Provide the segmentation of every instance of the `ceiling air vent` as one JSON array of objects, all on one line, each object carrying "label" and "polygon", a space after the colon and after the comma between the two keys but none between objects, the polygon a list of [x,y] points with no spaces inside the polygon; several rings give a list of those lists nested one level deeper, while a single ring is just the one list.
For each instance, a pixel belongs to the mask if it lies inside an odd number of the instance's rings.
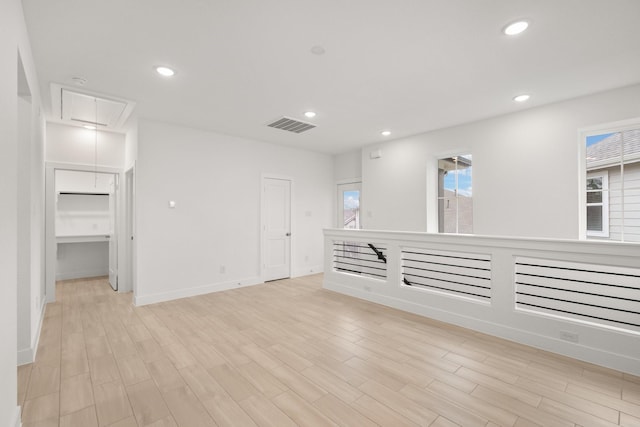
[{"label": "ceiling air vent", "polygon": [[267,125],[271,127],[295,133],[301,133],[307,131],[316,127],[316,125],[304,122],[287,117],[283,117]]}]

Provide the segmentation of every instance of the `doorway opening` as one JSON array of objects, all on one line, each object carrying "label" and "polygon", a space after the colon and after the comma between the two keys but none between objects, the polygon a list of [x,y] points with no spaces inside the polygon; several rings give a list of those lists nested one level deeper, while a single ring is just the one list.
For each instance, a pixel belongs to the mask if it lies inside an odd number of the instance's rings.
[{"label": "doorway opening", "polygon": [[93,277],[108,276],[109,282],[114,291],[118,291],[118,245],[119,189],[120,171],[110,168],[73,167],[66,165],[47,165],[46,178],[46,241],[46,276],[47,302],[55,301],[55,281]]}]

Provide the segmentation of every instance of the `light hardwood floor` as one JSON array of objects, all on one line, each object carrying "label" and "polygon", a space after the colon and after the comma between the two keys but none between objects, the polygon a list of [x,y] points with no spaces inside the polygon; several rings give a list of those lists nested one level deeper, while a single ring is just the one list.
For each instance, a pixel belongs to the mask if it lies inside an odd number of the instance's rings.
[{"label": "light hardwood floor", "polygon": [[179,427],[219,426],[441,426],[640,426],[640,378],[635,377],[323,290],[321,274],[136,308],[132,304],[132,294],[115,294],[104,279],[66,281],[57,284],[58,302],[47,306],[36,362],[19,368],[18,400],[23,409],[23,427],[48,426]]}]

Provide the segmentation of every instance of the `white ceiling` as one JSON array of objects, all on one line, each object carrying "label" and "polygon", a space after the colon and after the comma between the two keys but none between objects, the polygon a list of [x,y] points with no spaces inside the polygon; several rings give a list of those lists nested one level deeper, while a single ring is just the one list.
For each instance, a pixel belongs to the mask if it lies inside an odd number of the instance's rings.
[{"label": "white ceiling", "polygon": [[[640,82],[640,0],[192,0],[22,0],[42,94],[48,94],[50,82],[71,86],[74,75],[85,78],[87,90],[136,101],[138,116],[328,153],[338,153],[384,139],[379,131],[391,129],[393,139]],[[283,115],[317,124],[316,128],[299,135],[265,126]],[[521,17],[532,21],[529,31],[509,39],[500,32],[505,25]],[[165,64],[178,70],[171,80],[157,75],[153,67]],[[527,104],[516,104],[511,99],[524,91],[533,95]],[[311,54],[312,46],[324,46],[325,55]],[[302,114],[309,109],[317,112],[315,119],[306,119]]]}]

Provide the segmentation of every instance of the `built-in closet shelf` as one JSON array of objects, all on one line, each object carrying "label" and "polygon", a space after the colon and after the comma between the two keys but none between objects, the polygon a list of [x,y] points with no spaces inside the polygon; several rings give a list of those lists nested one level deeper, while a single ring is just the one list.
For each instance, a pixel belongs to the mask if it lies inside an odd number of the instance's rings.
[{"label": "built-in closet shelf", "polygon": [[76,235],[60,236],[56,236],[56,243],[77,243],[100,242],[109,242],[109,237],[105,234],[101,234],[99,235]]}]

